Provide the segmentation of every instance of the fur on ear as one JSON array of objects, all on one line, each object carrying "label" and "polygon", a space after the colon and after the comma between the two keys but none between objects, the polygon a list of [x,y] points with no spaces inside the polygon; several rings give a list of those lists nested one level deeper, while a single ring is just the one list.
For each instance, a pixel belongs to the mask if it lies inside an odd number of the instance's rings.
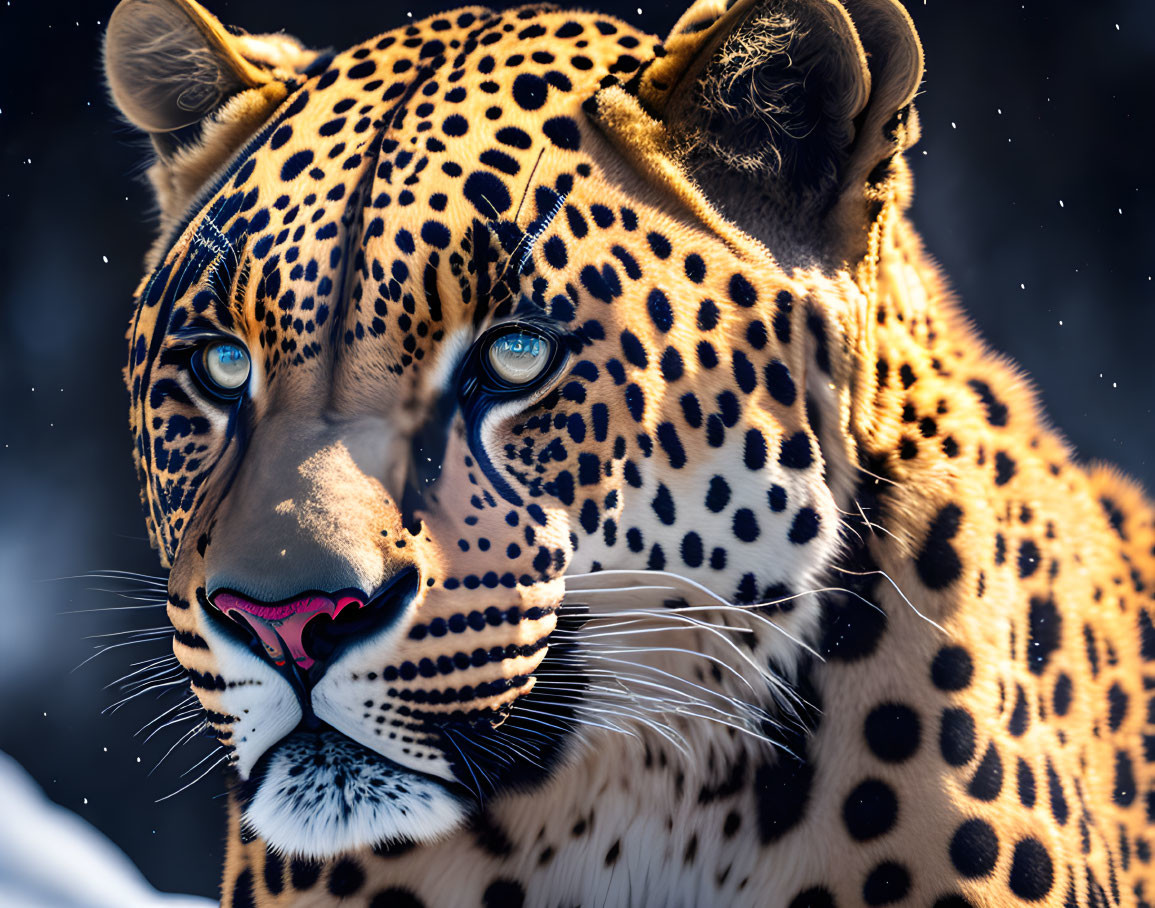
[{"label": "fur on ear", "polygon": [[112,97],[124,116],[136,127],[148,133],[166,133],[194,124],[219,107],[223,99],[243,89],[255,88],[271,80],[269,74],[240,56],[224,27],[193,0],[123,0],[112,13],[105,35],[105,71]]},{"label": "fur on ear", "polygon": [[657,58],[637,82],[638,99],[664,124],[673,154],[716,206],[740,227],[762,240],[785,265],[819,260],[839,264],[860,258],[865,251],[863,237],[879,196],[877,182],[891,176],[878,166],[909,145],[916,132],[905,113],[922,77],[922,51],[911,20],[896,0],[698,0],[679,20],[665,46],[666,54]]},{"label": "fur on ear", "polygon": [[121,0],[110,18],[104,41],[105,74],[112,99],[127,121],[150,136],[158,157],[149,172],[161,213],[162,231],[179,219],[200,188],[260,128],[295,85],[300,73],[317,57],[289,35],[235,35],[194,0]]}]

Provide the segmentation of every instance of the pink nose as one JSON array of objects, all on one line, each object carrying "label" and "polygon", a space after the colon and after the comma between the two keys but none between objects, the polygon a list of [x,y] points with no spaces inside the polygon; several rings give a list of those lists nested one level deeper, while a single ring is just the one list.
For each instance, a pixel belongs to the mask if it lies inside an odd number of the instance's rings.
[{"label": "pink nose", "polygon": [[345,608],[365,606],[364,600],[352,594],[342,594],[332,597],[321,594],[311,594],[286,603],[272,605],[251,601],[233,593],[219,592],[213,598],[213,604],[225,615],[251,629],[261,642],[269,658],[278,666],[284,666],[288,657],[303,670],[311,668],[316,661],[306,652],[304,640],[305,627],[315,618],[323,614],[335,619]]}]

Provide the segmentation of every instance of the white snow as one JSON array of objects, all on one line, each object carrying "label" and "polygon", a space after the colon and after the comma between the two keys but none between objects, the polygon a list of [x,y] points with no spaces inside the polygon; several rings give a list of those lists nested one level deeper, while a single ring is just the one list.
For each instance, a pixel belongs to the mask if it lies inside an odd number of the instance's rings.
[{"label": "white snow", "polygon": [[0,752],[0,884],[0,905],[36,908],[208,908],[216,903],[202,898],[161,893],[151,887],[140,872],[118,848],[87,822],[47,799],[32,780],[12,758]]}]

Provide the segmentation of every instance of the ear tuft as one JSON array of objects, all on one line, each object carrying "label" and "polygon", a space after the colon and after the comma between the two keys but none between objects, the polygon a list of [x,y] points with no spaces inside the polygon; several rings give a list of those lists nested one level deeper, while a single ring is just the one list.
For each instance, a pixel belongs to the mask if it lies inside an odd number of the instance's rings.
[{"label": "ear tuft", "polygon": [[271,80],[269,74],[248,61],[234,47],[234,41],[221,24],[193,0],[123,0],[112,13],[105,36],[105,71],[113,99],[126,118],[139,129],[153,134],[171,132],[201,121],[231,95],[241,90],[259,86]]}]

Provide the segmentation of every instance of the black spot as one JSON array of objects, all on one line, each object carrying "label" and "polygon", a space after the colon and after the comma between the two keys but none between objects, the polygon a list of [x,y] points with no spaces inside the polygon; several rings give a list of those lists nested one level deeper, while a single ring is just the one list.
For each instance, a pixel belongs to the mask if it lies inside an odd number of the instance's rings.
[{"label": "black spot", "polygon": [[971,797],[983,801],[993,801],[1001,791],[1003,779],[1003,764],[995,744],[992,741],[969,784],[967,790]]},{"label": "black spot", "polygon": [[942,715],[939,740],[940,751],[945,761],[952,766],[963,766],[973,758],[975,750],[975,723],[969,712],[962,708],[947,708]]},{"label": "black spot", "polygon": [[1108,692],[1108,720],[1111,731],[1118,731],[1126,716],[1128,705],[1128,696],[1119,684],[1115,681]]},{"label": "black spot", "polygon": [[795,515],[787,537],[792,544],[800,545],[807,543],[816,537],[820,528],[820,518],[816,511],[809,507],[803,507]]},{"label": "black spot", "polygon": [[281,170],[280,176],[283,181],[291,181],[300,175],[314,160],[314,155],[313,151],[306,149],[297,152],[290,156],[284,163]]},{"label": "black spot", "polygon": [[1136,784],[1132,762],[1128,754],[1122,750],[1116,752],[1115,765],[1115,782],[1113,794],[1113,799],[1119,806],[1128,807],[1133,803],[1136,796]]},{"label": "black spot", "polygon": [[320,874],[321,867],[319,863],[304,858],[294,858],[290,864],[290,878],[293,888],[299,890],[307,890],[315,884]]},{"label": "black spot", "polygon": [[1052,814],[1057,822],[1061,825],[1066,825],[1069,818],[1069,808],[1063,790],[1061,781],[1049,757],[1047,763],[1048,792]]},{"label": "black spot", "polygon": [[1033,540],[1027,539],[1020,544],[1018,559],[1018,572],[1020,578],[1027,578],[1034,574],[1038,569],[1040,562],[1040,551]]},{"label": "black spot", "polygon": [[647,307],[651,320],[657,329],[663,333],[669,332],[673,324],[673,310],[666,296],[661,290],[654,288],[650,293],[647,299]]},{"label": "black spot", "polygon": [[741,508],[734,513],[732,526],[735,536],[740,540],[748,543],[753,542],[760,536],[760,530],[753,511],[747,508]]},{"label": "black spot", "polygon": [[1053,868],[1049,854],[1041,842],[1034,838],[1028,837],[1017,843],[1013,854],[1009,882],[1010,889],[1020,898],[1027,901],[1037,901],[1043,899],[1051,890],[1053,883]]},{"label": "black spot", "polygon": [[990,386],[984,381],[973,379],[967,382],[971,389],[980,399],[987,411],[987,419],[990,424],[997,427],[1002,427],[1007,424],[1008,414],[1008,407],[996,398]]},{"label": "black spot", "polygon": [[731,494],[730,486],[722,476],[715,475],[710,481],[705,502],[706,507],[712,512],[719,513],[726,507],[730,500]]},{"label": "black spot", "polygon": [[833,896],[830,891],[822,887],[813,887],[798,893],[790,902],[787,908],[836,908],[836,904]]},{"label": "black spot", "polygon": [[1056,681],[1052,698],[1052,704],[1055,714],[1059,716],[1064,716],[1069,712],[1072,696],[1072,683],[1070,677],[1065,673],[1060,672]]},{"label": "black spot", "polygon": [[892,861],[886,861],[875,867],[869,874],[864,883],[862,893],[863,901],[868,905],[875,906],[892,904],[905,898],[910,888],[910,874],[904,866]]},{"label": "black spot", "polygon": [[915,754],[920,744],[921,724],[917,713],[909,706],[899,703],[886,703],[874,708],[867,716],[864,725],[864,733],[871,752],[882,761],[893,763],[903,762]]},{"label": "black spot", "polygon": [[504,127],[495,134],[497,141],[508,146],[518,148],[524,150],[530,148],[532,144],[532,140],[528,133],[516,127]]},{"label": "black spot", "polygon": [[980,819],[970,819],[960,825],[953,835],[949,848],[951,862],[962,876],[972,878],[987,876],[992,872],[997,861],[999,849],[998,837],[990,824]]},{"label": "black spot", "polygon": [[696,323],[699,330],[706,331],[712,330],[717,326],[719,318],[719,311],[716,304],[710,300],[703,300],[699,306],[697,316]]},{"label": "black spot", "polygon": [[757,291],[741,273],[735,273],[731,278],[729,285],[730,298],[738,305],[742,307],[752,307],[757,301]]},{"label": "black spot", "polygon": [[805,469],[811,465],[813,458],[809,436],[803,431],[799,431],[783,442],[780,449],[778,461],[782,466],[792,469]]},{"label": "black spot", "polygon": [[1015,737],[1021,737],[1026,731],[1029,724],[1029,712],[1022,685],[1016,685],[1016,702],[1008,723],[1008,732]]},{"label": "black spot", "polygon": [[448,228],[439,222],[431,220],[425,222],[421,229],[421,237],[426,243],[439,249],[445,249],[449,246],[450,240],[450,234]]},{"label": "black spot", "polygon": [[478,170],[474,172],[466,179],[463,189],[463,194],[485,218],[490,219],[509,209],[511,202],[510,196],[504,182],[492,173]]},{"label": "black spot", "polygon": [[497,149],[489,149],[482,152],[479,156],[479,162],[508,175],[516,175],[520,169],[520,165],[516,159],[510,155]]},{"label": "black spot", "polygon": [[760,837],[763,844],[769,844],[778,840],[802,820],[808,803],[813,777],[813,769],[808,762],[798,760],[783,752],[775,763],[764,763],[757,771],[754,782],[754,792],[757,799],[757,814]]},{"label": "black spot", "polygon": [[651,504],[652,508],[662,523],[666,525],[672,525],[675,521],[675,504],[668,487],[660,483]]},{"label": "black spot", "polygon": [[331,894],[337,897],[344,897],[354,894],[362,887],[365,877],[361,866],[356,862],[350,859],[345,858],[338,861],[329,872],[328,889]]},{"label": "black spot", "polygon": [[538,110],[544,105],[548,91],[548,83],[541,77],[527,73],[522,73],[515,78],[512,88],[512,94],[515,102],[525,110]]},{"label": "black spot", "polygon": [[747,468],[753,471],[761,470],[766,463],[767,453],[765,438],[761,431],[757,429],[749,429],[745,436],[743,458],[744,463]]},{"label": "black spot", "polygon": [[231,901],[231,908],[255,908],[256,904],[253,891],[252,870],[246,867],[236,878]]},{"label": "black spot", "polygon": [[397,887],[390,887],[377,892],[369,904],[369,908],[425,908],[425,903],[409,890]]},{"label": "black spot", "polygon": [[269,147],[272,149],[278,149],[284,145],[291,138],[293,131],[292,126],[286,123],[277,129],[269,140]]},{"label": "black spot", "polygon": [[795,384],[786,365],[778,360],[774,360],[765,367],[764,378],[767,389],[773,398],[784,406],[788,407],[793,405],[797,397]]},{"label": "black spot", "polygon": [[942,507],[931,522],[922,547],[916,558],[916,569],[923,584],[933,590],[941,590],[955,582],[962,573],[961,560],[951,541],[957,535],[963,514],[958,505],[952,503]]},{"label": "black spot", "polygon": [[1144,661],[1155,661],[1155,625],[1146,609],[1140,607],[1138,620],[1140,633],[1141,656]]},{"label": "black spot", "polygon": [[892,788],[884,782],[877,779],[867,779],[855,787],[846,798],[842,812],[843,820],[851,837],[859,841],[866,841],[884,835],[892,829],[896,821],[898,810],[898,802]]},{"label": "black spot", "polygon": [[549,265],[555,269],[559,270],[565,267],[568,262],[568,255],[564,241],[559,236],[551,236],[543,245],[543,251]]},{"label": "black spot", "polygon": [[283,889],[283,862],[280,856],[269,849],[265,856],[263,875],[265,885],[271,895],[278,895]]},{"label": "black spot", "polygon": [[577,123],[569,117],[554,117],[547,120],[542,127],[543,132],[555,146],[564,150],[579,150],[581,137]]},{"label": "black spot", "polygon": [[970,684],[973,674],[973,662],[966,649],[960,646],[944,646],[936,655],[931,667],[931,680],[937,688],[944,691],[957,691],[965,689]]},{"label": "black spot", "polygon": [[525,891],[521,884],[513,879],[496,879],[487,887],[483,895],[483,908],[522,908],[525,900]]},{"label": "black spot", "polygon": [[996,467],[995,479],[996,485],[1000,486],[1004,485],[1012,479],[1015,474],[1016,468],[1016,462],[1008,455],[1003,451],[998,451],[995,457],[995,469]]},{"label": "black spot", "polygon": [[1018,795],[1021,804],[1029,809],[1034,807],[1036,800],[1036,787],[1034,774],[1027,762],[1020,757],[1018,760],[1016,774]]},{"label": "black spot", "polygon": [[660,259],[664,260],[669,257],[671,251],[671,247],[667,238],[662,234],[655,232],[649,232],[646,237],[648,243],[654,255]]},{"label": "black spot", "polygon": [[346,73],[346,76],[351,79],[358,79],[365,78],[374,73],[376,69],[376,63],[371,60],[365,60],[349,68]]},{"label": "black spot", "polygon": [[621,332],[620,341],[624,357],[633,365],[642,369],[646,368],[648,364],[648,357],[644,346],[633,332],[627,330]]},{"label": "black spot", "polygon": [[704,557],[703,545],[700,535],[695,532],[690,532],[683,537],[680,548],[681,557],[684,563],[691,568],[697,568],[702,564]]},{"label": "black spot", "polygon": [[1061,641],[1061,631],[1062,623],[1060,614],[1051,600],[1032,597],[1029,609],[1028,626],[1027,660],[1030,671],[1038,676],[1042,674],[1053,652],[1058,649]]}]

